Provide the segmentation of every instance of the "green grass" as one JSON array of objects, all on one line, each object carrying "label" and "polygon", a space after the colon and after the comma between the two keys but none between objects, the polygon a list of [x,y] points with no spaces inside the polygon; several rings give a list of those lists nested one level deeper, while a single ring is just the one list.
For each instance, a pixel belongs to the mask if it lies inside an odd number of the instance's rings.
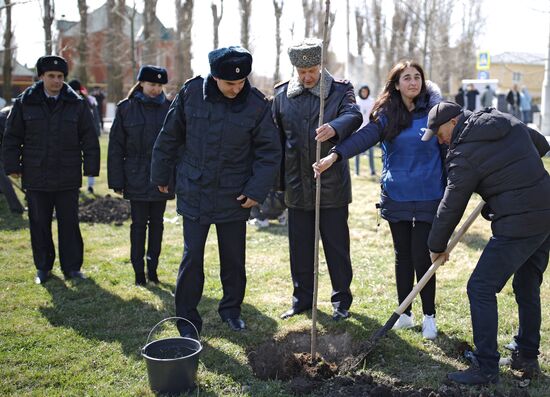
[{"label": "green grass", "polygon": [[[82,282],[63,281],[57,260],[54,269],[54,278],[41,287],[33,284],[34,270],[26,214],[21,217],[10,214],[4,199],[0,200],[0,396],[150,396],[145,363],[139,354],[150,329],[160,320],[174,314],[173,291],[182,250],[181,218],[177,223],[166,223],[159,273],[161,286],[144,288],[133,286],[133,273],[129,259],[129,221],[122,226],[81,224],[85,247],[84,270],[90,279]],[[221,296],[218,254],[214,227],[207,241],[204,296],[199,308],[204,317],[203,340],[206,346],[201,356],[198,378],[200,395],[257,396],[287,395],[282,383],[277,381],[260,381],[254,377],[246,356],[246,350],[275,336],[281,337],[292,331],[310,328],[310,316],[299,316],[283,322],[278,316],[290,305],[291,286],[286,229],[274,224],[267,230],[247,229],[247,291],[242,313],[249,329],[245,334],[233,334],[218,320],[217,304]],[[439,337],[433,342],[423,340],[419,328],[395,332],[380,342],[367,360],[366,367],[378,380],[418,388],[425,387],[438,388],[448,371],[466,367],[453,347],[457,341],[472,341],[468,302],[465,290],[466,282],[490,233],[489,223],[479,218],[452,254],[450,262],[438,270],[437,302]],[[352,319],[336,325],[330,319],[330,285],[324,256],[320,256],[319,333],[348,331],[358,341],[368,337],[387,320],[397,306],[391,237],[387,225],[383,220],[378,228],[374,203],[378,202],[379,188],[378,182],[367,175],[367,159],[362,158],[362,176],[353,178],[354,201],[350,209],[351,250],[354,269]],[[511,339],[517,327],[517,310],[510,282],[499,296],[499,345],[503,346]],[[546,280],[542,288],[543,311],[541,365],[546,374],[550,371],[550,321],[548,309],[550,286]],[[549,396],[550,380],[545,377],[534,382],[528,389],[531,396]],[[508,393],[516,389],[512,372],[503,368],[499,390]],[[107,193],[105,160],[95,191],[102,196]],[[177,217],[173,200],[167,207],[166,218]],[[175,327],[166,326],[156,337],[175,334]],[[421,318],[420,304],[412,307],[417,319]],[[102,154],[106,155],[106,138],[102,137]],[[475,196],[469,207],[470,212],[478,201]],[[550,170],[550,161],[545,159],[546,168]]]}]

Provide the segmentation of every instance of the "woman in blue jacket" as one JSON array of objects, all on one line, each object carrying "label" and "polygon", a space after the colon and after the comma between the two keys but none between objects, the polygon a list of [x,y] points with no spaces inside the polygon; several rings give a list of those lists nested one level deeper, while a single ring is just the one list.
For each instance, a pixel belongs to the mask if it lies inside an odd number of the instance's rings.
[{"label": "woman in blue jacket", "polygon": [[148,280],[158,284],[157,268],[163,233],[163,218],[167,200],[174,198],[173,187],[166,193],[162,193],[150,181],[151,156],[154,143],[161,129],[170,104],[163,91],[163,85],[167,83],[167,71],[163,68],[155,66],[142,66],[137,77],[138,82],[131,89],[127,98],[119,103],[110,133],[108,152],[108,187],[130,200],[132,221],[130,234],[131,244],[131,260],[135,274],[135,285],[146,285],[144,266],[146,232],[148,228],[147,260]]},{"label": "woman in blue jacket", "polygon": [[[433,84],[425,81],[423,69],[416,62],[404,61],[395,65],[390,72],[383,91],[376,101],[370,118],[371,122],[332,149],[330,154],[313,165],[316,175],[328,169],[334,162],[351,158],[380,142],[383,154],[383,167],[381,179],[381,216],[389,222],[395,250],[395,266],[397,290],[399,303],[403,302],[413,288],[415,271],[419,280],[431,265],[427,241],[433,219],[443,194],[445,185],[441,149],[436,139],[432,139],[427,145],[421,141],[422,130],[427,124],[427,116],[430,109],[442,99],[438,88]],[[435,319],[435,293],[436,285],[434,276],[420,293],[424,315],[423,326],[423,336],[428,339],[434,339],[437,334]],[[410,305],[393,327],[397,329],[414,327],[413,316]]]}]

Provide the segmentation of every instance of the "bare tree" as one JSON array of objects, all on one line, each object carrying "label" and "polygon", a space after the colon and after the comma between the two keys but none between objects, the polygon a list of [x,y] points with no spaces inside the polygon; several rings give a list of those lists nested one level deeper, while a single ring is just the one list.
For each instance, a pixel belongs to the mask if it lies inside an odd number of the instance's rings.
[{"label": "bare tree", "polygon": [[276,47],[276,56],[275,69],[273,77],[273,82],[277,84],[280,80],[280,58],[282,43],[280,26],[280,22],[282,15],[284,4],[284,0],[273,0],[273,4],[275,13],[276,23],[276,33],[275,37]]},{"label": "bare tree", "polygon": [[251,8],[252,0],[239,0],[239,6],[241,17],[241,45],[248,50],[250,50],[250,28]]},{"label": "bare tree", "polygon": [[[323,0],[302,0],[302,5],[305,23],[305,37],[313,37],[322,38],[322,31],[323,27],[321,23],[324,19]],[[336,13],[334,11],[330,11],[327,36],[327,48],[330,43],[331,37],[331,32],[335,22]]]},{"label": "bare tree", "polygon": [[143,45],[144,43],[142,62],[145,64],[156,64],[157,40],[156,12],[157,0],[144,0],[143,23]]},{"label": "bare tree", "polygon": [[13,39],[12,18],[11,14],[12,6],[11,0],[4,0],[4,8],[6,15],[6,22],[5,20],[3,43],[4,48],[3,71],[3,96],[7,103],[10,103],[12,96],[12,43]]},{"label": "bare tree", "polygon": [[107,56],[107,68],[108,102],[116,102],[123,97],[123,88],[124,78],[122,64],[123,60],[126,55],[122,48],[125,45],[123,32],[125,13],[126,9],[125,4],[125,0],[107,0],[108,12],[108,39],[106,44]]},{"label": "bare tree", "polygon": [[459,79],[470,78],[475,77],[475,63],[476,57],[474,40],[479,34],[485,23],[485,20],[481,12],[481,3],[475,0],[468,0],[464,2],[462,22],[462,30],[460,38],[457,43],[456,50],[457,62],[453,62],[457,67],[456,74]]},{"label": "bare tree", "polygon": [[180,85],[188,79],[192,77],[193,73],[191,66],[192,52],[191,54],[192,39],[191,34],[193,23],[193,0],[175,0],[176,13],[177,35],[177,50],[175,58],[176,62],[176,76],[177,84]]},{"label": "bare tree", "polygon": [[386,21],[382,9],[382,0],[372,0],[370,8],[365,6],[366,13],[365,17],[366,25],[366,34],[365,39],[373,54],[373,64],[374,82],[372,85],[373,94],[377,95],[381,87],[383,76],[382,66],[383,56],[386,46],[386,36],[385,38]]},{"label": "bare tree", "polygon": [[218,15],[218,8],[215,2],[213,1],[212,0],[211,7],[213,19],[213,49],[214,49],[218,48],[219,44],[219,26],[221,22],[221,20],[223,16],[223,0],[220,0],[220,12]]},{"label": "bare tree", "polygon": [[87,87],[88,81],[87,70],[86,65],[87,67],[87,14],[88,8],[85,0],[78,0],[78,6],[80,18],[80,33],[79,37],[78,50],[79,59],[78,63],[77,72],[78,77],[83,85]]},{"label": "bare tree", "polygon": [[358,55],[361,59],[363,56],[363,51],[365,44],[365,17],[366,11],[365,14],[361,11],[361,9],[357,6],[354,13],[355,18],[356,30],[356,35],[357,49]]},{"label": "bare tree", "polygon": [[441,0],[439,7],[438,14],[433,29],[434,34],[430,46],[430,77],[433,81],[437,82],[440,87],[443,94],[450,94],[450,89],[451,68],[448,61],[452,59],[452,52],[450,42],[450,36],[448,23],[451,19],[454,4],[454,0]]},{"label": "bare tree", "polygon": [[55,14],[55,7],[54,0],[43,0],[43,26],[45,34],[45,52],[47,55],[52,54],[52,25],[54,20]]}]

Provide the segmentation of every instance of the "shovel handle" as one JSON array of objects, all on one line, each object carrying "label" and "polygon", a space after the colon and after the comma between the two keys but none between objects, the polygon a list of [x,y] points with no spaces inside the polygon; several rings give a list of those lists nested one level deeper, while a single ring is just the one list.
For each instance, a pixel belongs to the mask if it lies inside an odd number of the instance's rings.
[{"label": "shovel handle", "polygon": [[173,319],[183,320],[187,322],[192,326],[196,333],[197,337],[197,341],[199,341],[199,334],[197,329],[193,323],[189,320],[185,318],[176,316],[174,317],[169,317],[162,320],[157,323],[150,331],[148,335],[147,340],[145,345],[148,345],[152,334],[158,326],[165,322],[169,320],[175,320]]},{"label": "shovel handle", "polygon": [[[438,268],[443,264],[444,257],[440,256],[430,267],[414,287],[413,289],[397,309],[396,308],[395,314],[399,315],[403,314],[406,309],[411,303],[420,291],[424,288],[425,284],[429,281]],[[465,233],[481,212],[481,211],[485,203],[482,199],[480,202],[472,212],[462,226],[452,236],[447,246],[446,252],[450,253]]]}]

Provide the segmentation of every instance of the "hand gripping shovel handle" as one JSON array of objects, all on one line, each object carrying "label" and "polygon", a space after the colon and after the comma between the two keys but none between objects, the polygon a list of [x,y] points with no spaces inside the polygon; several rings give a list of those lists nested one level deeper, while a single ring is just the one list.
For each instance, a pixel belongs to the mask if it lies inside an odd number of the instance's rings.
[{"label": "hand gripping shovel handle", "polygon": [[[384,325],[384,326],[377,330],[370,339],[367,351],[362,352],[355,362],[352,368],[355,367],[361,363],[371,351],[378,339],[385,335],[393,326],[406,309],[435,273],[439,266],[443,263],[444,257],[440,256],[430,267],[422,278],[418,282],[413,289]],[[482,199],[477,206],[469,216],[459,230],[454,233],[449,242],[447,247],[446,252],[451,252],[465,233],[481,212],[481,211],[485,203]]]}]

